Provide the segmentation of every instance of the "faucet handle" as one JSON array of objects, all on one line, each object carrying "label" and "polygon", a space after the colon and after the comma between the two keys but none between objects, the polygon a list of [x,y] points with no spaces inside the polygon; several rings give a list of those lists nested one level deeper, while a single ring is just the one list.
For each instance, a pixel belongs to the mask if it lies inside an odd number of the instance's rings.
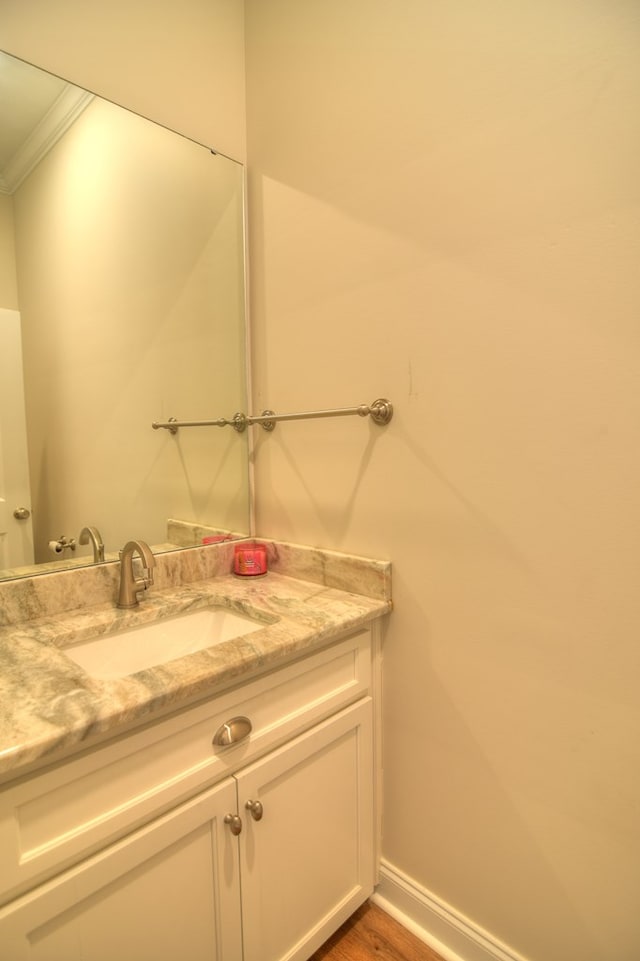
[{"label": "faucet handle", "polygon": [[145,587],[150,587],[153,583],[153,568],[155,565],[155,558],[151,549],[145,541],[137,541],[138,549],[142,564],[146,572],[144,579],[146,582]]},{"label": "faucet handle", "polygon": [[[146,542],[139,540],[133,540],[126,543],[119,554],[121,564],[120,569],[120,588],[118,602],[118,607],[130,608],[139,604],[136,595],[140,591],[149,589],[153,583],[153,573],[152,569],[155,565],[155,559],[153,553]],[[134,554],[139,554],[144,571],[143,577],[136,577],[133,570],[133,560]]]}]

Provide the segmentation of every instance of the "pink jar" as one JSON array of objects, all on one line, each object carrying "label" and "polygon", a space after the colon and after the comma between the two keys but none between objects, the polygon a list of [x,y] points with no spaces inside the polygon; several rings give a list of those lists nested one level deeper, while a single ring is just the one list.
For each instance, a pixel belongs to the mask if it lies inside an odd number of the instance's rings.
[{"label": "pink jar", "polygon": [[266,545],[254,542],[243,542],[236,545],[234,549],[234,574],[242,576],[257,576],[267,574],[267,558]]}]

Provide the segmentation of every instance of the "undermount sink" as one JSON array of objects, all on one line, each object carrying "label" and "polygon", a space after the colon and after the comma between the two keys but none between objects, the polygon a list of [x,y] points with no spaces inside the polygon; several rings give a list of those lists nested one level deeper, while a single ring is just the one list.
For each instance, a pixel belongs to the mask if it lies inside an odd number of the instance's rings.
[{"label": "undermount sink", "polygon": [[65,655],[83,668],[88,674],[98,679],[109,679],[120,678],[148,668],[153,667],[261,629],[265,626],[263,622],[257,622],[224,608],[206,608],[79,643],[64,649]]}]

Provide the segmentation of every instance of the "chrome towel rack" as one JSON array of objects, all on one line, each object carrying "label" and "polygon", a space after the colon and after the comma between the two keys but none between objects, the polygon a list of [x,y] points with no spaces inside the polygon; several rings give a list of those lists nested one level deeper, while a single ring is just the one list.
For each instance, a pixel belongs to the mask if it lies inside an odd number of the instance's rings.
[{"label": "chrome towel rack", "polygon": [[204,427],[211,426],[220,427],[231,426],[238,432],[243,432],[247,427],[258,423],[267,431],[274,431],[277,421],[308,419],[357,415],[361,417],[369,416],[377,425],[387,425],[393,417],[393,406],[386,398],[378,398],[369,405],[362,404],[357,406],[314,411],[278,414],[270,410],[264,410],[261,415],[246,415],[238,411],[231,419],[221,418],[212,420],[182,421],[172,418],[165,422],[152,422],[153,430],[164,429],[175,435],[182,427]]}]

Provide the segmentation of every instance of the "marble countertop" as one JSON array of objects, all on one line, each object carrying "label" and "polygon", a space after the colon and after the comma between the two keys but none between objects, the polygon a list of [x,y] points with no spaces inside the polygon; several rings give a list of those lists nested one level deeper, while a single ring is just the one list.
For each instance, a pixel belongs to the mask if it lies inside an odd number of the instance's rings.
[{"label": "marble countertop", "polygon": [[[296,551],[270,546],[271,570],[263,577],[248,579],[224,573],[176,586],[169,584],[147,594],[135,610],[119,611],[110,600],[98,604],[36,616],[0,627],[0,779],[5,780],[83,748],[108,736],[229,687],[327,643],[344,631],[357,629],[391,610],[389,574],[383,562],[372,562],[371,572],[366,570],[367,561],[356,564],[358,571],[354,592],[353,577],[344,575],[346,556],[332,555],[311,561],[302,554],[304,580],[287,573]],[[78,642],[208,606],[222,606],[260,621],[265,625],[247,635],[122,678],[101,681],[90,676],[65,655],[65,648]],[[333,558],[338,558],[339,577],[331,576]]]}]

